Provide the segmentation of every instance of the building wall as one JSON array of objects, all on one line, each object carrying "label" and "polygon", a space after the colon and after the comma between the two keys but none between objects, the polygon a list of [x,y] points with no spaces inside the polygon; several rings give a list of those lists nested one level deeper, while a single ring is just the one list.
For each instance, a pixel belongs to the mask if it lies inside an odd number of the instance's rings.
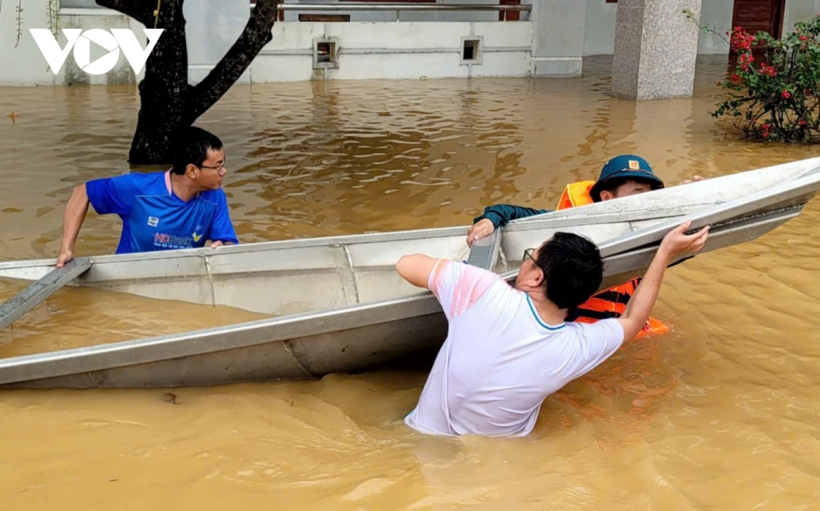
[{"label": "building wall", "polygon": [[[368,22],[331,23],[281,22],[275,25],[273,38],[239,81],[239,83],[301,80],[381,78],[385,79],[502,76],[528,76],[531,72],[532,26],[529,21],[497,22],[498,13],[437,13],[435,22]],[[117,67],[106,75],[93,76],[81,71],[70,54],[58,75],[54,76],[27,28],[48,28],[45,0],[41,2],[28,2],[24,14],[24,30],[16,50],[16,11],[5,6],[0,13],[0,85],[49,85],[134,83],[143,77],[135,75],[122,54]],[[228,50],[244,27],[250,10],[247,0],[198,0],[185,3],[189,49],[189,76],[192,83],[201,80]],[[131,28],[139,37],[143,25],[113,11],[94,7],[93,0],[61,0],[60,28]],[[339,49],[337,69],[313,69],[313,40],[318,37],[335,38]],[[467,65],[461,62],[462,40],[466,37],[481,38],[480,61]],[[466,14],[492,14],[491,21],[461,22],[440,21],[452,16],[462,17]],[[218,10],[223,13],[214,31],[213,13]],[[66,43],[61,32],[57,40],[62,48]],[[468,3],[492,0],[447,0]],[[196,34],[210,33],[204,40]]]},{"label": "building wall", "polygon": [[[734,5],[734,0],[707,0],[702,2],[700,25],[707,26],[721,34],[730,31]],[[707,33],[701,32],[699,39],[698,50],[700,54],[727,54],[729,50],[728,44],[720,37],[712,33]]]},{"label": "building wall", "polygon": [[[466,11],[462,12],[425,12],[405,12],[401,14],[402,21],[495,21],[499,18],[497,12]],[[350,21],[355,22],[396,21],[396,11],[372,12],[358,12],[349,11],[337,13],[351,15]],[[437,3],[460,4],[477,4],[498,5],[498,0],[436,0]],[[61,0],[62,7],[96,7],[95,0]],[[310,3],[341,4],[340,0],[283,0],[288,4]],[[285,21],[298,21],[299,11],[290,11],[286,13]],[[523,12],[521,16],[527,16]]]},{"label": "building wall", "polygon": [[[189,80],[192,84],[198,83],[205,78],[230,49],[243,32],[250,15],[249,3],[244,0],[196,0],[183,3],[183,14],[186,21],[186,43],[188,52]],[[250,72],[246,70],[236,83],[250,83]]]},{"label": "building wall", "polygon": [[[340,79],[403,79],[498,76],[527,76],[530,70],[531,26],[529,22],[451,22],[371,23],[367,22],[331,23],[286,22],[275,24],[273,40],[262,50],[252,66],[251,77],[252,82],[265,82]],[[338,69],[313,69],[313,46],[315,38],[332,38],[338,46]],[[462,41],[464,37],[481,37],[483,45],[480,64],[461,65]]]},{"label": "building wall", "polygon": [[[608,55],[614,52],[614,38],[617,10],[617,3],[607,3],[603,0],[587,0],[587,21],[585,34],[584,55]],[[711,27],[722,35],[731,28],[734,0],[702,0],[701,17],[700,24]],[[795,22],[808,19],[820,12],[820,0],[787,0],[784,21],[784,34],[792,30]],[[702,32],[699,38],[698,50],[699,54],[723,54],[728,53],[729,48],[727,43],[716,35]]]},{"label": "building wall", "polygon": [[[347,23],[284,22],[275,24],[273,41],[264,49],[240,82],[252,82],[333,79],[509,76],[576,75],[581,72],[579,55],[612,54],[618,4],[597,0],[523,0],[535,7],[532,23],[524,13],[525,21],[497,23],[497,12],[404,13],[400,24],[395,22],[395,12],[371,14],[389,21],[354,21]],[[138,80],[123,55],[113,72],[100,76],[90,76],[78,69],[71,53],[57,76],[52,73],[27,29],[48,27],[47,2],[26,1],[22,32],[17,49],[16,10],[6,2],[0,13],[0,85],[26,85],[132,83]],[[185,14],[188,21],[190,77],[193,83],[205,76],[232,44],[247,19],[249,8],[246,0],[199,0],[186,2]],[[60,25],[64,28],[129,28],[140,34],[143,27],[129,18],[108,10],[94,7],[93,0],[61,0]],[[723,33],[729,28],[734,0],[703,0],[701,22]],[[318,37],[335,38],[339,49],[337,69],[313,69],[313,40]],[[814,16],[820,9],[820,0],[787,0],[784,30],[791,31],[796,21]],[[469,36],[483,38],[481,63],[461,65],[462,39]],[[712,34],[700,34],[699,53],[726,53],[729,49],[724,41]],[[204,40],[196,36],[213,27],[215,10],[225,11],[215,31]],[[497,3],[497,0],[445,0],[466,3]],[[288,17],[294,20],[298,13],[289,13]],[[58,40],[62,46],[65,42],[61,33]],[[419,17],[428,21],[408,21]],[[473,17],[486,21],[469,21]]]},{"label": "building wall", "polygon": [[[731,29],[731,25],[734,5],[734,0],[703,0],[702,7],[701,25],[709,26],[719,33],[724,34]],[[809,19],[815,16],[820,8],[820,0],[787,0],[785,4],[783,31],[784,35],[792,31],[796,22]],[[729,50],[728,44],[718,36],[710,33],[701,33],[699,40],[699,53],[706,54],[726,54]]]},{"label": "building wall", "polygon": [[820,10],[820,0],[787,0],[783,33],[785,34],[793,31],[795,22],[810,19],[817,15]]},{"label": "building wall", "polygon": [[[401,21],[463,21],[476,22],[485,21],[489,22],[498,20],[498,12],[464,11],[438,12],[425,11],[413,12],[406,11],[399,14]],[[332,14],[349,14],[351,22],[395,22],[397,18],[397,11],[361,12],[348,11],[346,12],[336,12]],[[477,4],[498,5],[498,0],[437,0],[437,3],[460,4]],[[338,4],[343,3],[338,0],[284,0],[287,4],[314,3]],[[285,16],[285,21],[298,21],[300,11],[286,11]],[[522,13],[523,19],[527,18],[526,13]]]},{"label": "building wall", "polygon": [[[66,85],[86,83],[97,84],[133,83],[142,76],[136,76],[124,56],[121,55],[117,66],[110,72],[104,75],[89,75],[78,68],[71,52],[59,72],[55,77],[29,31],[32,28],[49,28],[46,1],[26,1],[23,13],[22,32],[17,45],[17,12],[10,2],[5,2],[0,13],[0,85]],[[128,28],[134,30],[136,34],[142,34],[143,26],[130,18],[106,9],[81,9],[65,8],[60,12],[59,23],[61,28],[80,28],[84,30],[95,28],[109,29],[114,28]],[[67,43],[61,32],[56,40],[62,48]],[[97,55],[92,51],[92,60],[101,54]]]},{"label": "building wall", "polygon": [[532,72],[532,76],[581,76],[583,67],[583,55],[586,9],[586,0],[526,0],[532,7]]},{"label": "building wall", "polygon": [[586,21],[584,48],[584,56],[599,55],[611,55],[614,51],[614,45],[617,9],[617,4],[613,3],[606,3],[605,0],[587,0]]}]

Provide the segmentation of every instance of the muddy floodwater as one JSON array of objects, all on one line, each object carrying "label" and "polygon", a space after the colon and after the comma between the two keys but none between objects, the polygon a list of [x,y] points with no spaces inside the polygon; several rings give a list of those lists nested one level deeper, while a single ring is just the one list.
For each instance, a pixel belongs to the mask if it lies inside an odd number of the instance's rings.
[{"label": "muddy floodwater", "polygon": [[[672,326],[668,334],[630,342],[600,367],[546,400],[532,436],[511,440],[425,438],[404,426],[402,419],[415,405],[426,376],[424,367],[399,368],[358,375],[331,375],[319,381],[264,383],[181,389],[0,391],[0,510],[408,509],[622,510],[810,510],[820,501],[820,244],[814,230],[820,222],[820,203],[816,199],[795,219],[757,241],[696,257],[670,270],[654,315]],[[229,173],[224,184],[238,234],[242,242],[464,225],[494,202],[553,208],[565,183],[594,177],[607,158],[632,151],[646,157],[669,186],[697,174],[708,178],[819,155],[817,147],[747,144],[709,115],[719,90],[714,83],[727,72],[725,58],[700,59],[694,98],[637,103],[609,97],[611,58],[587,58],[583,78],[324,82],[237,86],[198,122],[225,141]],[[57,256],[63,212],[73,185],[129,171],[125,161],[139,101],[133,86],[0,88],[0,148],[3,182],[0,192],[0,261]],[[230,324],[264,317],[244,311],[153,300],[90,289],[64,289],[0,335],[0,358]],[[89,213],[76,250],[77,255],[113,253],[119,236],[120,220]],[[21,283],[0,280],[2,300],[23,288]]]}]

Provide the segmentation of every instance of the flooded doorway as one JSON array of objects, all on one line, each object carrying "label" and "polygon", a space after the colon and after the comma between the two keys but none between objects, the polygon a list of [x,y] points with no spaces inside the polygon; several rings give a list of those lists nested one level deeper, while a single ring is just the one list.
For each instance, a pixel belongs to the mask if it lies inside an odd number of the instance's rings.
[{"label": "flooded doorway", "polygon": [[781,38],[785,6],[785,0],[735,0],[733,12],[732,27],[742,26],[743,29],[751,34],[755,34],[760,31],[766,32],[776,39]]}]

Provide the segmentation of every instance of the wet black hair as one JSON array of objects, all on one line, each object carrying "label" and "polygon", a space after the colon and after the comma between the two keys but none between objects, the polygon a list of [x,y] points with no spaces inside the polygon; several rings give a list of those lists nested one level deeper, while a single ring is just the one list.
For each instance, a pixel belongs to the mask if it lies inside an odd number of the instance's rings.
[{"label": "wet black hair", "polygon": [[577,307],[589,299],[600,287],[603,277],[603,261],[599,250],[595,244],[585,237],[570,233],[558,232],[542,246],[538,253],[536,264],[545,274],[545,289],[547,298],[561,309]]},{"label": "wet black hair", "polygon": [[213,134],[201,128],[192,126],[183,130],[177,137],[175,141],[175,149],[173,165],[171,172],[180,175],[184,174],[188,165],[192,164],[198,167],[202,165],[207,158],[207,154],[210,149],[217,150],[222,149],[223,145],[221,140]]}]

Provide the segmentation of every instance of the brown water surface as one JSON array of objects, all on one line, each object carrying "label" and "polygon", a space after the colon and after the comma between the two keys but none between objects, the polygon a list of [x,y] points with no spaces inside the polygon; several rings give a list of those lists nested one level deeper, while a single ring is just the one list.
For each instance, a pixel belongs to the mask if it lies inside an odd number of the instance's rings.
[{"label": "brown water surface", "polygon": [[[655,314],[673,327],[668,335],[632,341],[608,362],[545,401],[535,433],[525,439],[508,440],[424,438],[401,423],[415,404],[426,375],[423,370],[394,370],[362,375],[332,375],[319,381],[165,390],[69,391],[0,391],[0,509],[462,509],[815,509],[820,498],[820,287],[816,283],[820,244],[812,231],[820,220],[820,203],[814,201],[801,216],[758,241],[698,257],[670,271]],[[468,224],[485,206],[499,202],[551,208],[566,181],[592,178],[607,159],[625,151],[642,154],[669,184],[696,174],[710,177],[816,156],[817,147],[746,144],[708,115],[719,91],[713,84],[727,70],[724,58],[700,60],[695,98],[641,103],[610,99],[609,58],[587,59],[584,78],[334,82],[237,86],[199,122],[225,140],[230,172],[225,185],[238,233],[243,242]],[[132,87],[0,88],[0,150],[4,165],[0,202],[0,259],[53,257],[58,249],[62,211],[74,184],[127,171],[126,155],[139,101]],[[233,323],[260,317],[243,311],[153,301],[87,289],[64,289],[0,337],[0,357]],[[78,254],[104,254],[116,248],[119,219],[89,214],[77,248]],[[0,281],[0,299],[13,295],[22,285]]]}]

